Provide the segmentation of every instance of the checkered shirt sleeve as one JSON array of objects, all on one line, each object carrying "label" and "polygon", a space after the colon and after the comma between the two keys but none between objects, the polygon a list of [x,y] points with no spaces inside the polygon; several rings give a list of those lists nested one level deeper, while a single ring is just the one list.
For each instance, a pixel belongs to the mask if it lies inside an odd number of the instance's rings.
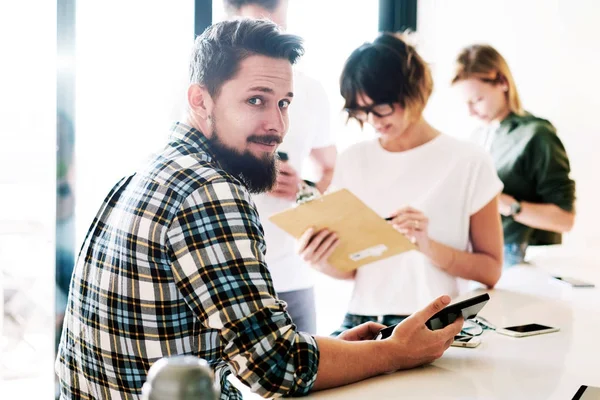
[{"label": "checkered shirt sleeve", "polygon": [[208,143],[201,133],[178,123],[173,129],[169,145],[137,173],[119,182],[105,199],[86,236],[71,281],[68,302],[56,364],[62,399],[139,399],[149,367],[162,357],[189,354],[205,359],[214,369],[221,386],[221,399],[241,398],[240,393],[231,386],[227,378],[232,373],[255,392],[265,397],[307,394],[314,384],[319,361],[318,347],[313,337],[297,331],[285,309],[285,303],[278,300],[264,259],[265,243],[258,215],[248,192],[241,182],[224,171],[211,157]]}]

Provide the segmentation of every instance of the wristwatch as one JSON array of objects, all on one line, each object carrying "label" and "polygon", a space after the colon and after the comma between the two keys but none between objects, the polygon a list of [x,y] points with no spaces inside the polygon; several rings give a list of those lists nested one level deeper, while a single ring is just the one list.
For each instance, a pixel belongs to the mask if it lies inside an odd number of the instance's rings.
[{"label": "wristwatch", "polygon": [[520,202],[516,200],[510,206],[510,216],[514,216],[519,214],[521,212],[522,208],[522,206]]}]

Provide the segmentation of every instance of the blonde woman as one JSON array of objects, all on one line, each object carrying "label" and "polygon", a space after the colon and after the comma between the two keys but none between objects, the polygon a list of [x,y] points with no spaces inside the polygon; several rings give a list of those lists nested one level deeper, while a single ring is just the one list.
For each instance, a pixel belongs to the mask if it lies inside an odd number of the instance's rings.
[{"label": "blonde woman", "polygon": [[387,326],[397,323],[440,294],[458,295],[467,280],[474,280],[493,288],[500,276],[502,267],[502,236],[497,199],[502,187],[489,156],[475,145],[457,140],[439,132],[423,118],[422,113],[433,87],[430,70],[413,47],[400,36],[382,33],[374,42],[365,44],[354,51],[347,61],[341,76],[341,91],[349,118],[372,125],[378,133],[378,138],[357,143],[340,155],[331,187],[347,188],[383,217],[393,217],[391,224],[416,242],[419,251],[412,251],[369,264],[349,273],[340,272],[326,261],[342,238],[326,229],[318,232],[308,231],[300,241],[300,254],[317,269],[336,278],[354,280],[354,291],[340,332],[368,321],[377,321]]},{"label": "blonde woman", "polygon": [[474,139],[491,154],[498,174],[505,187],[498,202],[504,231],[505,253],[505,267],[523,262],[528,245],[556,244],[561,243],[561,234],[572,229],[575,217],[575,182],[569,177],[570,169],[569,159],[552,123],[524,111],[514,80],[504,57],[492,47],[487,45],[472,45],[462,50],[456,61],[456,69],[452,83],[462,100],[467,105],[471,115],[483,122],[484,128],[477,132]]}]

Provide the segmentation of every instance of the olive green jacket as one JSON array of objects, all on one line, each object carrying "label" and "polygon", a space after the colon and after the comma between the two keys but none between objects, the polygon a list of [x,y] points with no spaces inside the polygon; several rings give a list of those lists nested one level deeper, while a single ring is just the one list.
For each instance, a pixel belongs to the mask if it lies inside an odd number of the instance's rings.
[{"label": "olive green jacket", "polygon": [[[566,151],[553,126],[550,122],[527,113],[523,117],[513,113],[503,120],[495,130],[487,133],[491,134],[488,149],[494,161],[498,175],[504,184],[503,193],[510,195],[520,201],[535,203],[552,203],[567,211],[574,211],[575,203],[575,183],[570,177],[570,164]],[[526,243],[531,245],[558,244],[562,241],[561,233],[538,230],[516,222],[513,218],[502,216],[505,243]]]}]

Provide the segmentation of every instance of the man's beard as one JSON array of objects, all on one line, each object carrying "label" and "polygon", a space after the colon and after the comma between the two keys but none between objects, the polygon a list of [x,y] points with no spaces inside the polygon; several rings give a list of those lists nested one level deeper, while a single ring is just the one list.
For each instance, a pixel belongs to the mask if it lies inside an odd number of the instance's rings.
[{"label": "man's beard", "polygon": [[[240,180],[247,188],[250,193],[256,194],[265,192],[273,188],[276,181],[277,173],[277,167],[275,155],[266,153],[261,159],[255,156],[247,150],[243,152],[240,152],[227,146],[221,141],[215,127],[209,142],[213,153],[216,159],[224,170]],[[280,140],[279,137],[272,136],[268,136],[264,139],[269,139]],[[247,139],[252,139],[252,136]]]}]

